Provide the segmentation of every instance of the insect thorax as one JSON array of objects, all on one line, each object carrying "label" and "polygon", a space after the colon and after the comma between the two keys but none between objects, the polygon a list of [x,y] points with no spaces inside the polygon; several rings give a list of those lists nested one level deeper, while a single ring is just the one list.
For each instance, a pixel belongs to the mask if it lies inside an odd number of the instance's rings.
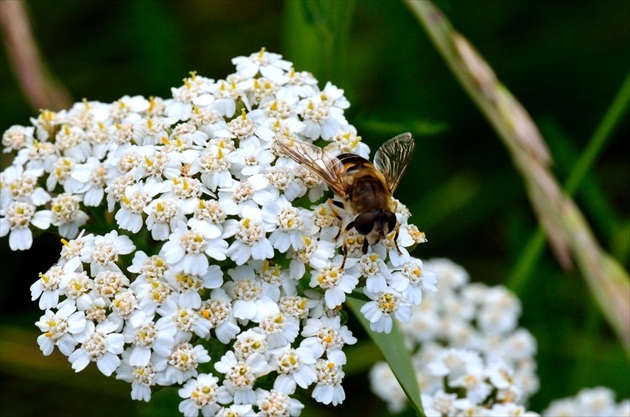
[{"label": "insect thorax", "polygon": [[360,213],[365,211],[382,210],[389,210],[391,203],[391,195],[384,182],[379,176],[374,174],[381,174],[377,171],[372,171],[367,170],[357,172],[353,177],[352,184],[349,191],[349,200],[355,212]]}]

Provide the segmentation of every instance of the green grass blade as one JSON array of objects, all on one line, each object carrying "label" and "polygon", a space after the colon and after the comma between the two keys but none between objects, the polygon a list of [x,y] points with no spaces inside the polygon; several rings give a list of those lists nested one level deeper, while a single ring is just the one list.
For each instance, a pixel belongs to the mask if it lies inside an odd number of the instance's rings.
[{"label": "green grass blade", "polygon": [[394,323],[391,333],[387,334],[373,332],[370,328],[369,322],[365,319],[360,311],[365,302],[354,298],[349,298],[347,304],[363,327],[380,350],[393,372],[414,409],[417,416],[422,417],[426,416],[423,409],[420,396],[420,392],[413,365],[411,361],[411,357],[405,345],[402,335]]},{"label": "green grass blade", "polygon": [[354,7],[357,2],[353,0],[330,2],[325,2],[310,0],[303,0],[297,1],[285,1],[284,26],[284,49],[297,68],[308,68],[318,79],[330,81],[334,83],[341,83],[343,79],[343,70],[349,42],[349,33]]},{"label": "green grass blade", "polygon": [[630,102],[630,72],[626,77],[621,87],[595,132],[589,141],[588,145],[573,169],[566,183],[565,188],[566,192],[571,195],[576,191],[591,168],[607,143],[627,113]]}]

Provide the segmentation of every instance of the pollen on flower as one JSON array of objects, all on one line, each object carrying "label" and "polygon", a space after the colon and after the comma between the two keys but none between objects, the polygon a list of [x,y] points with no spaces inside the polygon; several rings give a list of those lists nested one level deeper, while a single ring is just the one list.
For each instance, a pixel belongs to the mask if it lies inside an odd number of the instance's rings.
[{"label": "pollen on flower", "polygon": [[90,279],[85,271],[74,274],[69,280],[66,287],[66,290],[68,298],[75,300],[92,290],[94,285],[94,281]]},{"label": "pollen on flower", "polygon": [[94,169],[90,175],[90,182],[94,187],[99,188],[104,188],[108,182],[106,177],[108,172],[108,168],[104,165],[101,164]]},{"label": "pollen on flower", "polygon": [[[351,229],[345,233],[345,244],[349,253],[359,253],[362,249],[364,240],[364,236],[359,233],[354,229]],[[392,245],[393,248],[393,242]]]},{"label": "pollen on flower", "polygon": [[409,234],[413,240],[416,244],[425,243],[428,241],[424,232],[419,231],[416,225],[408,225],[407,228]]},{"label": "pollen on flower", "polygon": [[147,366],[134,366],[132,376],[133,374],[133,382],[137,383],[141,385],[150,387],[156,384],[157,380],[157,373],[154,365],[150,361]]},{"label": "pollen on flower", "polygon": [[118,258],[118,252],[113,244],[107,242],[103,242],[95,247],[95,248],[91,255],[91,260],[96,263],[105,266],[112,264],[116,262]]},{"label": "pollen on flower", "polygon": [[27,145],[30,138],[32,140],[33,128],[28,128],[21,126],[11,126],[2,136],[2,145],[13,150],[17,150],[21,149]]},{"label": "pollen on flower", "polygon": [[337,285],[343,274],[341,267],[335,265],[329,264],[320,271],[317,276],[317,281],[320,287],[324,289],[332,288]]},{"label": "pollen on flower", "polygon": [[88,336],[88,338],[82,343],[82,347],[90,357],[94,360],[99,358],[106,353],[107,349],[105,334],[97,331]]},{"label": "pollen on flower", "polygon": [[261,103],[264,99],[268,97],[272,97],[278,90],[278,86],[269,80],[262,77],[254,80],[253,86],[254,100],[257,103]]},{"label": "pollen on flower", "polygon": [[137,191],[132,195],[128,196],[123,196],[121,200],[125,208],[134,214],[142,214],[145,208],[151,201],[151,196],[145,192],[141,191]]},{"label": "pollen on flower", "polygon": [[230,164],[226,157],[227,153],[220,148],[217,148],[216,154],[212,152],[206,152],[202,154],[199,161],[201,172],[206,172],[210,174],[218,173],[228,171],[230,167]]},{"label": "pollen on flower", "polygon": [[255,132],[256,126],[254,122],[248,118],[246,114],[244,108],[240,117],[233,119],[228,125],[230,130],[237,138],[242,139],[246,138],[250,136]]},{"label": "pollen on flower", "polygon": [[263,412],[265,416],[274,417],[278,417],[290,415],[290,411],[289,396],[285,393],[281,391],[277,390],[271,390],[263,399],[260,403],[260,407]]},{"label": "pollen on flower", "polygon": [[135,178],[131,175],[124,175],[116,177],[107,187],[106,190],[108,193],[108,198],[115,202],[121,201],[123,196],[125,196],[126,189],[131,186],[135,183]]},{"label": "pollen on flower", "polygon": [[360,259],[359,263],[361,271],[363,275],[368,276],[376,274],[380,272],[380,266],[379,262],[380,258],[377,253],[372,253],[370,254],[363,255]]},{"label": "pollen on flower", "polygon": [[64,274],[63,268],[59,266],[53,266],[48,270],[46,274],[40,273],[39,275],[42,285],[44,289],[49,291],[58,289],[62,278]]},{"label": "pollen on flower", "polygon": [[200,291],[203,287],[203,282],[200,277],[195,275],[180,272],[175,275],[176,290],[181,292],[194,291]]},{"label": "pollen on flower", "polygon": [[98,121],[94,126],[89,127],[85,137],[88,142],[93,145],[106,144],[110,141],[110,136],[106,126],[102,122]]},{"label": "pollen on flower", "polygon": [[230,138],[214,138],[209,141],[209,146],[211,147],[215,147],[220,151],[227,152],[231,152],[237,149],[236,148],[234,141]]},{"label": "pollen on flower", "polygon": [[377,299],[377,303],[380,309],[384,314],[391,315],[398,309],[399,299],[394,294],[388,293],[382,293]]},{"label": "pollen on flower", "polygon": [[143,157],[142,161],[144,170],[148,176],[159,177],[163,172],[165,167],[168,162],[168,154],[161,152],[154,152]]},{"label": "pollen on flower", "polygon": [[265,235],[265,233],[262,222],[250,219],[251,218],[244,218],[239,223],[239,228],[235,236],[238,240],[247,244],[251,245],[261,240]]},{"label": "pollen on flower", "polygon": [[260,278],[264,281],[271,284],[277,285],[281,284],[283,277],[281,273],[280,265],[276,264],[271,268],[268,260],[263,260],[263,267],[260,273]]},{"label": "pollen on flower", "polygon": [[211,325],[211,328],[214,328],[225,321],[230,314],[232,309],[232,305],[225,301],[216,299],[214,300],[205,301],[202,305],[200,309],[200,313],[205,319],[210,321]]},{"label": "pollen on flower", "polygon": [[128,318],[138,307],[138,301],[132,291],[127,290],[123,292],[116,295],[112,301],[111,307],[113,311],[117,313],[124,318]]},{"label": "pollen on flower", "polygon": [[109,313],[108,309],[102,304],[93,304],[85,310],[85,316],[86,320],[93,321],[91,322],[98,323],[103,322],[107,317]]},{"label": "pollen on flower", "polygon": [[252,198],[253,194],[253,189],[249,181],[245,181],[238,184],[232,195],[232,200],[237,203],[237,204],[248,200]]},{"label": "pollen on flower", "polygon": [[56,341],[65,335],[68,331],[68,324],[66,319],[55,316],[55,319],[48,320],[46,323],[48,326],[48,332],[44,333],[46,337]]},{"label": "pollen on flower", "polygon": [[82,129],[76,128],[72,128],[66,124],[62,128],[56,136],[56,144],[62,149],[68,149],[77,146],[82,142],[84,137],[84,133]]},{"label": "pollen on flower", "polygon": [[282,296],[279,302],[280,311],[284,314],[298,319],[302,319],[307,317],[309,312],[308,304],[308,300],[306,297],[296,296]]},{"label": "pollen on flower", "polygon": [[169,200],[158,201],[151,212],[153,216],[155,223],[167,224],[178,215],[180,211],[180,207],[175,201]]},{"label": "pollen on flower", "polygon": [[423,275],[422,269],[419,265],[413,262],[404,264],[401,270],[403,275],[409,279],[411,283],[417,285],[422,283],[422,273]]},{"label": "pollen on flower", "polygon": [[115,125],[116,128],[114,136],[114,142],[119,145],[122,145],[132,142],[135,134],[135,126],[129,123],[125,123],[123,124],[119,124]]},{"label": "pollen on flower", "polygon": [[182,235],[181,240],[182,246],[186,253],[199,254],[203,252],[207,244],[206,240],[202,234],[191,230],[188,230]]},{"label": "pollen on flower", "polygon": [[216,110],[205,108],[200,108],[196,106],[193,106],[193,112],[190,120],[195,126],[200,127],[210,125],[223,120],[220,115]]},{"label": "pollen on flower", "polygon": [[275,167],[270,167],[265,170],[265,174],[267,179],[271,185],[280,190],[285,190],[290,183],[293,179],[292,173],[288,168],[284,167],[274,166]]},{"label": "pollen on flower", "polygon": [[343,339],[338,330],[334,328],[330,327],[323,327],[317,334],[318,339],[323,346],[331,350],[337,348],[341,348],[345,344]]},{"label": "pollen on flower", "polygon": [[162,305],[172,292],[173,291],[171,286],[164,282],[160,281],[157,278],[150,281],[150,286],[151,284],[150,290],[151,300],[154,304],[158,306]]},{"label": "pollen on flower", "polygon": [[69,158],[63,157],[58,159],[55,163],[54,168],[52,174],[54,174],[54,178],[59,182],[63,182],[68,179],[70,175],[75,164],[75,161]]},{"label": "pollen on flower", "polygon": [[149,323],[141,326],[135,329],[133,339],[133,344],[139,346],[148,347],[152,346],[156,339],[157,333],[154,321]]},{"label": "pollen on flower", "polygon": [[248,279],[240,281],[233,287],[232,292],[232,296],[236,299],[249,301],[258,299],[262,293],[261,283],[255,280]]},{"label": "pollen on flower", "polygon": [[274,316],[268,316],[263,319],[260,325],[262,330],[266,333],[270,334],[280,332],[285,329],[285,319],[282,314],[278,314]]},{"label": "pollen on flower", "polygon": [[291,231],[300,230],[304,227],[304,222],[297,208],[293,207],[287,207],[282,209],[277,218],[277,226],[282,230],[287,232]]},{"label": "pollen on flower", "polygon": [[123,154],[116,165],[119,171],[123,173],[129,173],[140,164],[141,160],[141,156],[137,152],[133,151],[128,151]]},{"label": "pollen on flower", "polygon": [[266,115],[271,118],[282,119],[287,119],[291,114],[292,110],[289,104],[282,100],[275,99],[266,103],[263,107]]},{"label": "pollen on flower", "polygon": [[226,98],[237,99],[240,95],[240,91],[234,81],[227,82],[226,80],[219,80],[217,88],[214,94],[219,98]]},{"label": "pollen on flower", "polygon": [[66,194],[61,194],[53,199],[51,203],[51,211],[53,212],[55,220],[65,223],[69,223],[75,221],[76,215],[80,208],[79,200],[77,196]]},{"label": "pollen on flower", "polygon": [[194,390],[191,394],[191,398],[194,402],[196,406],[200,408],[215,401],[217,394],[216,389],[217,391],[218,386],[215,382],[213,385],[197,385]]},{"label": "pollen on flower", "polygon": [[305,234],[302,238],[304,245],[302,248],[298,249],[293,252],[293,257],[297,259],[304,264],[308,264],[310,261],[317,248],[316,246],[316,242]]},{"label": "pollen on flower", "polygon": [[175,347],[173,351],[169,356],[167,360],[169,364],[179,369],[179,370],[186,371],[196,369],[198,365],[196,352],[194,350],[193,345],[187,342],[184,342]]},{"label": "pollen on flower", "polygon": [[173,316],[173,320],[178,330],[186,332],[193,332],[195,327],[196,322],[199,318],[199,314],[191,308],[185,307],[180,307]]},{"label": "pollen on flower", "polygon": [[147,259],[140,269],[140,274],[145,276],[149,281],[156,280],[160,279],[164,277],[164,273],[169,269],[168,263],[161,257],[157,255],[153,255]]},{"label": "pollen on flower", "polygon": [[224,222],[226,218],[226,213],[217,201],[211,200],[199,200],[198,204],[194,212],[194,218],[201,220],[206,220],[214,224],[220,224]]},{"label": "pollen on flower", "polygon": [[344,372],[342,371],[340,366],[336,365],[334,362],[323,359],[318,359],[315,366],[317,373],[317,383],[326,385],[335,386],[340,384],[344,376]]},{"label": "pollen on flower", "polygon": [[185,177],[180,177],[178,178],[173,178],[172,182],[173,184],[173,192],[176,197],[180,199],[186,199],[201,196],[202,186],[201,182],[195,178]]},{"label": "pollen on flower", "polygon": [[351,131],[347,131],[335,135],[333,139],[336,144],[338,148],[342,153],[347,152],[354,152],[361,141],[361,137],[356,135],[357,134]]},{"label": "pollen on flower", "polygon": [[237,357],[242,360],[247,360],[248,357],[255,353],[264,354],[267,350],[267,343],[263,335],[255,332],[248,331],[240,334],[233,346]]},{"label": "pollen on flower", "polygon": [[56,154],[56,148],[54,144],[50,142],[40,142],[36,140],[33,144],[33,147],[27,149],[26,153],[29,160],[34,161],[44,161]]},{"label": "pollen on flower", "polygon": [[294,372],[299,369],[300,365],[299,357],[294,349],[289,349],[284,353],[276,359],[276,363],[278,371],[284,374],[290,374]]},{"label": "pollen on flower", "polygon": [[21,175],[12,182],[10,183],[9,188],[11,195],[13,199],[18,199],[22,197],[27,197],[33,194],[36,188],[37,184],[37,178],[32,175]]},{"label": "pollen on flower", "polygon": [[225,384],[235,390],[241,390],[250,389],[253,387],[256,380],[257,379],[255,375],[247,364],[243,362],[238,362],[226,375]]},{"label": "pollen on flower", "polygon": [[316,102],[313,100],[309,100],[302,113],[304,119],[312,121],[316,123],[321,123],[327,120],[329,116],[329,107],[325,103],[321,102]]},{"label": "pollen on flower", "polygon": [[319,205],[314,212],[313,221],[315,225],[323,228],[336,226],[339,224],[339,220],[335,215],[330,207],[328,203]]},{"label": "pollen on flower", "polygon": [[[171,139],[165,143],[165,150],[169,152],[177,152],[181,153],[190,148],[190,144],[186,141],[182,140],[181,136],[175,132],[172,133]],[[179,132],[185,129],[178,129]]]},{"label": "pollen on flower", "polygon": [[97,293],[97,294],[110,299],[114,297],[123,287],[129,281],[121,272],[115,271],[102,271],[98,273],[94,279],[94,289]]},{"label": "pollen on flower", "polygon": [[13,202],[7,209],[6,213],[6,217],[8,221],[11,228],[15,228],[19,229],[22,228],[27,228],[30,224],[35,214],[35,208],[32,204],[24,202]]}]

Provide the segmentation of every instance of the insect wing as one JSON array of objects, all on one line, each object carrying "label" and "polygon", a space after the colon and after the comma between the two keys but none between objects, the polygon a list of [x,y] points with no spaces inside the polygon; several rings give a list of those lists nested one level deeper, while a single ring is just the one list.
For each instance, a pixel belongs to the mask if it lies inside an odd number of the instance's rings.
[{"label": "insect wing", "polygon": [[393,193],[397,187],[412,157],[415,150],[415,143],[411,134],[407,132],[394,137],[383,144],[376,152],[374,158],[374,164],[379,171],[384,175],[388,186],[391,193]]},{"label": "insect wing", "polygon": [[277,139],[277,141],[284,154],[300,164],[304,166],[324,181],[340,198],[346,198],[345,185],[345,170],[342,163],[332,154],[319,147],[309,143],[297,140]]}]

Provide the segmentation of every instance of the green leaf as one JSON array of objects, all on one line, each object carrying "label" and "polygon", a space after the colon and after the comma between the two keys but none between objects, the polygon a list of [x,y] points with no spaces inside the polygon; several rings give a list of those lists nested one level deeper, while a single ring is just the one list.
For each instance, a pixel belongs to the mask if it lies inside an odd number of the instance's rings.
[{"label": "green leaf", "polygon": [[414,409],[417,416],[424,417],[426,416],[423,409],[420,396],[420,388],[419,388],[410,354],[405,345],[403,337],[395,323],[390,334],[378,333],[371,330],[368,322],[360,311],[365,302],[354,298],[348,298],[346,303],[350,308],[367,333],[380,350],[393,372]]},{"label": "green leaf", "polygon": [[343,84],[344,72],[344,66],[347,62],[352,16],[356,2],[352,0],[329,2],[324,2],[312,0],[302,0],[300,1],[285,1],[283,48],[294,64],[296,68],[306,68],[319,79]]}]

